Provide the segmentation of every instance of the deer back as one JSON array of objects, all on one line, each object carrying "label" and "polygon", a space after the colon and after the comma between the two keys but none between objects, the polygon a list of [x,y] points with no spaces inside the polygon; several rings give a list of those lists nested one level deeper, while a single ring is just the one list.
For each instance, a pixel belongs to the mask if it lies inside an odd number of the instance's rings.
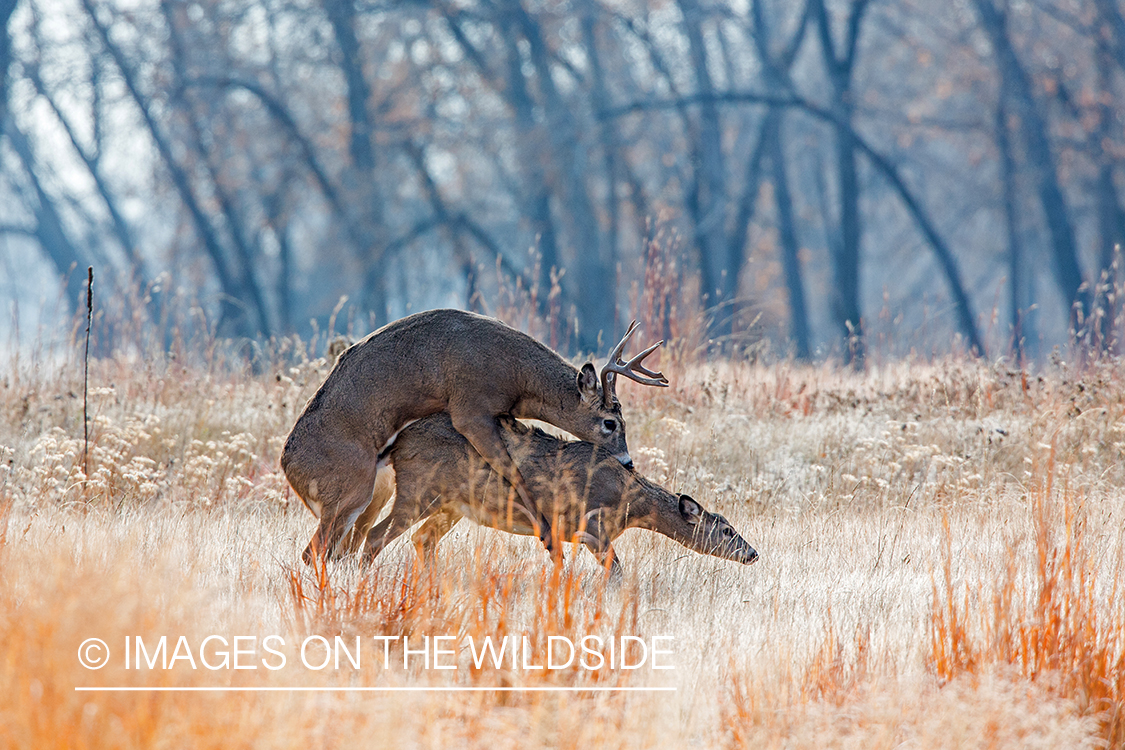
[{"label": "deer back", "polygon": [[[436,498],[441,505],[484,525],[520,534],[532,534],[532,528],[515,506],[516,499],[510,484],[501,478],[472,448],[466,439],[454,429],[449,414],[440,413],[418,421],[403,431],[388,455],[396,472],[396,486],[402,501],[425,507]],[[503,438],[509,452],[541,508],[553,524],[558,523],[566,540],[584,528],[583,520],[587,511],[613,504],[609,499],[619,497],[629,473],[610,453],[586,442],[561,440],[504,415],[499,418]]]},{"label": "deer back", "polygon": [[[597,375],[588,363],[581,371],[535,339],[494,319],[460,310],[444,309],[418,313],[390,323],[344,351],[323,384],[307,405],[293,432],[295,446],[303,438],[316,440],[329,426],[331,434],[374,442],[387,441],[406,423],[441,411],[489,416],[507,413],[546,421],[583,439],[604,445],[615,454],[627,452],[619,404],[604,404]],[[613,430],[604,431],[606,419],[615,421]],[[385,443],[368,446],[381,451]]]}]

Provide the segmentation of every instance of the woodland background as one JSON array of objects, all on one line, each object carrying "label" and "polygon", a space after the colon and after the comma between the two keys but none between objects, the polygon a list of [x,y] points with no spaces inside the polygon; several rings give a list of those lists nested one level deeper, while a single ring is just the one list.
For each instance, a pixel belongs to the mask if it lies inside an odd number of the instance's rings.
[{"label": "woodland background", "polygon": [[[767,0],[626,2],[511,0],[0,0],[0,342],[0,747],[526,747],[1125,748],[1125,388],[1120,243],[1125,232],[1125,0]],[[762,555],[753,567],[696,554],[652,533],[631,530],[616,541],[627,575],[615,588],[581,549],[555,567],[537,542],[462,523],[423,565],[405,537],[369,568],[353,557],[313,570],[299,561],[316,521],[288,487],[277,460],[287,433],[332,366],[335,338],[438,304],[479,309],[527,330],[566,353],[603,352],[635,315],[645,340],[669,338],[657,356],[669,389],[623,384],[631,447],[639,472],[725,516]],[[630,670],[520,674],[502,670],[168,672],[121,669],[119,643],[139,633],[306,636],[459,634],[526,637],[541,647],[553,635],[674,635],[678,668],[659,679]],[[75,651],[90,636],[110,643],[119,660],[98,673],[80,667]],[[97,684],[138,689],[248,687],[258,693],[77,693]],[[91,356],[83,348],[86,266],[95,267]],[[675,693],[588,692],[603,687],[675,687]]]},{"label": "woodland background", "polygon": [[[95,266],[104,303],[140,325],[174,319],[177,327],[255,341],[347,323],[357,334],[414,310],[452,305],[492,313],[508,302],[536,311],[543,337],[567,352],[600,350],[640,307],[688,305],[705,312],[709,346],[761,346],[802,359],[836,356],[859,365],[872,349],[890,357],[975,350],[993,357],[1014,352],[1035,360],[1075,340],[1114,350],[1119,326],[1117,247],[1124,235],[1125,4],[1116,0],[842,0],[624,1],[458,0],[0,0],[0,294],[13,312],[1,323],[16,345],[82,309],[86,266]],[[676,293],[662,297],[649,281],[671,278]]]}]

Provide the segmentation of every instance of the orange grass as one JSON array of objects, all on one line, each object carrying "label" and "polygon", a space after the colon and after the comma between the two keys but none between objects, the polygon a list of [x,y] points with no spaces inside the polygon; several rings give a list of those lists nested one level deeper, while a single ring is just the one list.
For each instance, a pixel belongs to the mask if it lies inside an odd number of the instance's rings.
[{"label": "orange grass", "polygon": [[[79,693],[74,686],[161,687],[401,686],[405,685],[560,686],[653,684],[652,673],[513,670],[491,666],[445,673],[424,669],[415,658],[409,670],[383,669],[376,649],[365,648],[363,669],[315,671],[299,667],[294,648],[283,648],[289,658],[283,670],[124,669],[119,658],[100,671],[80,669],[74,653],[85,637],[100,637],[116,651],[128,635],[169,634],[169,650],[179,634],[196,644],[209,634],[233,635],[278,632],[294,645],[304,634],[337,635],[414,635],[417,648],[423,633],[485,636],[520,635],[541,649],[548,635],[641,634],[627,593],[615,607],[577,588],[590,582],[547,563],[526,576],[485,561],[479,570],[443,566],[441,572],[394,564],[378,575],[345,570],[317,574],[280,566],[291,590],[281,596],[282,627],[247,613],[206,614],[215,592],[199,592],[189,578],[177,580],[175,554],[156,550],[141,567],[135,549],[70,556],[28,545],[29,558],[13,564],[10,545],[0,556],[10,577],[0,591],[0,747],[297,747],[356,743],[385,747],[400,747],[402,736],[429,747],[457,736],[459,746],[523,747],[521,739],[538,738],[549,746],[577,746],[615,727],[628,726],[630,739],[598,745],[627,747],[650,731],[626,718],[629,695],[499,693],[347,696],[274,693]],[[92,535],[111,518],[74,519]],[[515,707],[515,716],[492,713],[502,706]],[[401,662],[401,648],[394,646],[390,663]],[[504,734],[494,746],[493,730]]]},{"label": "orange grass", "polygon": [[[947,517],[943,519],[944,555],[941,585],[934,583],[934,604],[930,626],[931,652],[927,663],[939,678],[946,682],[963,675],[975,675],[999,665],[1014,667],[1019,676],[1044,684],[1049,691],[1073,702],[1077,713],[1096,716],[1100,735],[1108,748],[1125,748],[1125,607],[1122,598],[1121,565],[1107,581],[1091,554],[1083,498],[1072,488],[1055,489],[1056,451],[1052,445],[1041,485],[1033,490],[1029,499],[1034,538],[1030,567],[1035,577],[1030,581],[1021,579],[1021,545],[1010,546],[1003,578],[989,600],[966,586],[959,597],[951,570],[952,538]],[[1112,603],[1107,610],[1102,601]]]},{"label": "orange grass", "polygon": [[[490,636],[494,641],[507,636],[520,637],[538,654],[545,653],[550,637],[563,637],[576,644],[584,636],[599,636],[605,641],[642,632],[637,623],[638,598],[633,584],[614,584],[612,602],[607,601],[603,570],[575,563],[553,565],[542,559],[538,564],[516,568],[501,563],[487,544],[469,550],[469,556],[457,567],[436,559],[424,563],[417,558],[385,570],[360,571],[354,581],[335,581],[324,561],[311,571],[285,565],[294,631],[303,635],[372,632],[390,636],[419,636],[437,633],[481,643]],[[471,667],[468,680],[475,685],[512,685],[515,678],[523,685],[542,683],[573,685],[629,684],[637,675],[624,670],[513,672],[486,662],[481,668]],[[401,659],[401,650],[395,646],[396,658]]]},{"label": "orange grass", "polygon": [[[553,566],[536,542],[462,524],[440,544],[434,559],[420,560],[405,538],[365,570],[352,559],[309,570],[298,561],[315,521],[287,489],[276,462],[287,429],[331,365],[309,354],[322,348],[287,340],[253,369],[225,360],[221,348],[144,358],[122,351],[92,362],[90,473],[81,468],[81,404],[72,370],[28,366],[0,382],[0,747],[688,747],[1122,747],[1125,547],[1125,376],[1112,361],[1033,373],[969,361],[886,365],[863,375],[824,366],[701,363],[674,345],[661,365],[675,385],[658,394],[623,390],[633,451],[640,471],[728,516],[763,556],[753,568],[706,558],[646,532],[630,530],[615,544],[628,573],[620,585],[606,587],[594,558],[578,549]],[[344,639],[428,635],[525,638],[539,653],[552,636],[673,636],[676,670],[539,671],[473,664],[464,648],[454,657],[462,669],[303,669],[292,649],[307,635]],[[197,643],[208,635],[283,635],[289,659],[282,670],[127,669],[118,661],[94,673],[77,664],[78,644],[98,636],[119,653],[127,637],[162,635]],[[80,693],[75,685],[397,687],[675,687],[675,693],[191,693]],[[664,327],[660,290],[651,290],[650,326]],[[689,333],[693,322],[682,316],[669,324]]]}]

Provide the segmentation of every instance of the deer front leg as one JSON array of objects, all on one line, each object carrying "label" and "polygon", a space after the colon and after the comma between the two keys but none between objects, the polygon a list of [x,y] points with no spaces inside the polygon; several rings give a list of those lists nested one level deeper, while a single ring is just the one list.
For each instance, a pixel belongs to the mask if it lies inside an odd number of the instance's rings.
[{"label": "deer front leg", "polygon": [[608,566],[607,576],[610,581],[620,581],[623,577],[623,567],[619,560],[614,548],[610,546],[605,557],[598,562],[605,568],[608,561]]},{"label": "deer front leg", "polygon": [[377,524],[368,532],[362,558],[364,564],[368,564],[379,554],[395,539],[409,529],[413,524],[429,515],[437,510],[439,506],[437,497],[427,507],[422,507],[417,503],[407,501],[400,503],[400,498],[396,496],[395,502],[389,515]]},{"label": "deer front leg", "polygon": [[473,447],[497,473],[511,484],[518,496],[519,502],[517,508],[526,514],[540,539],[548,551],[553,553],[557,549],[561,549],[554,538],[550,523],[533,499],[515,463],[511,457],[500,433],[499,424],[494,416],[466,416],[451,409],[450,414],[454,428],[468,440]]},{"label": "deer front leg", "polygon": [[607,579],[613,581],[621,581],[623,574],[623,569],[617,555],[602,526],[602,518],[600,513],[592,512],[586,516],[586,525],[579,535],[579,540],[593,553],[599,564],[606,572]]},{"label": "deer front leg", "polygon": [[605,571],[607,579],[613,581],[620,581],[623,576],[623,568],[615,551],[611,544],[604,544],[589,535],[584,535],[582,540],[586,547],[593,553],[599,564]]}]

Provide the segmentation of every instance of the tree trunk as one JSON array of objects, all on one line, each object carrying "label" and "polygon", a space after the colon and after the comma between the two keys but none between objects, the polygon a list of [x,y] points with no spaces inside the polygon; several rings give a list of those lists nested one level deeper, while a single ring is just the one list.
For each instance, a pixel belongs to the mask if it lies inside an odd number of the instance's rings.
[{"label": "tree trunk", "polygon": [[323,0],[323,6],[333,31],[339,53],[339,63],[346,87],[347,109],[350,129],[348,145],[350,163],[345,172],[344,188],[353,196],[349,204],[356,207],[359,246],[355,248],[357,259],[364,270],[363,304],[369,312],[376,327],[386,324],[388,317],[385,244],[381,239],[385,232],[374,142],[374,123],[368,109],[372,96],[372,90],[364,73],[361,46],[355,30],[357,13],[353,0]]},{"label": "tree trunk", "polygon": [[861,292],[859,284],[862,227],[859,206],[859,186],[853,120],[852,81],[862,19],[869,0],[853,0],[849,7],[846,38],[839,53],[833,40],[832,25],[824,0],[816,0],[815,9],[817,29],[828,74],[833,90],[831,112],[836,123],[835,131],[836,171],[840,237],[833,252],[834,296],[832,308],[843,337],[845,362],[858,369],[865,367],[866,345],[860,307]]},{"label": "tree trunk", "polygon": [[1023,317],[1026,306],[1022,304],[1023,296],[1023,253],[1017,209],[1016,167],[1009,134],[1008,111],[1005,102],[1005,94],[1002,89],[998,103],[995,130],[1000,159],[1003,210],[1008,241],[1010,324],[1012,332],[1011,350],[1018,363],[1024,360],[1024,340]]},{"label": "tree trunk", "polygon": [[571,240],[574,244],[574,263],[563,280],[569,299],[577,305],[578,343],[580,350],[589,352],[597,350],[600,340],[613,336],[616,279],[604,256],[595,213],[586,184],[586,163],[579,142],[579,127],[568,104],[557,89],[552,75],[548,49],[539,25],[518,0],[510,0],[509,8],[528,44],[530,58],[541,94],[553,173],[560,186],[558,196],[571,230]]},{"label": "tree trunk", "polygon": [[[837,129],[836,138],[837,185],[840,215],[839,220],[841,236],[833,268],[835,273],[835,296],[833,308],[845,342],[845,361],[858,369],[863,369],[866,354],[864,333],[860,310],[860,289],[859,285],[861,229],[860,225],[858,173],[854,143],[849,130]],[[838,97],[837,109],[850,124],[850,108],[842,104],[843,97]]]},{"label": "tree trunk", "polygon": [[791,191],[788,178],[782,133],[783,117],[778,117],[769,133],[769,154],[776,207],[781,256],[790,308],[790,336],[794,343],[796,358],[801,361],[811,360],[810,337],[806,299],[799,256],[800,246],[797,236]]},{"label": "tree trunk", "polygon": [[535,123],[535,105],[522,69],[522,56],[516,40],[516,24],[510,17],[505,27],[507,75],[505,85],[500,87],[513,111],[516,136],[516,146],[520,155],[521,171],[527,199],[524,212],[530,218],[538,252],[537,304],[539,313],[544,316],[547,311],[547,301],[551,286],[551,272],[561,267],[558,235],[551,209],[551,197],[545,162],[548,158],[542,133]]},{"label": "tree trunk", "polygon": [[[602,153],[604,175],[606,187],[605,211],[608,224],[605,241],[604,268],[616,270],[620,229],[620,209],[617,192],[620,171],[619,167],[621,146],[618,138],[616,121],[599,121],[595,126]],[[592,105],[596,113],[608,110],[611,104],[598,44],[597,25],[597,3],[587,0],[582,17],[583,44],[590,63]],[[612,306],[612,319],[608,321],[608,333],[615,335],[618,328],[615,300]],[[616,282],[612,291],[616,293]]]},{"label": "tree trunk", "polygon": [[763,176],[763,164],[767,159],[767,152],[771,146],[770,133],[775,130],[781,115],[780,110],[770,109],[766,114],[761,125],[755,146],[747,160],[742,189],[736,208],[735,218],[726,249],[725,266],[735,279],[734,294],[738,294],[737,281],[746,262],[749,228],[755,214],[758,197]]},{"label": "tree trunk", "polygon": [[253,315],[256,333],[268,337],[270,333],[269,317],[264,295],[256,275],[257,263],[240,213],[234,197],[225,185],[214,151],[219,145],[212,143],[209,147],[204,133],[214,133],[213,123],[206,117],[206,105],[198,103],[184,83],[192,78],[189,69],[190,64],[181,35],[181,27],[188,22],[178,17],[177,9],[167,0],[162,0],[161,7],[169,32],[171,58],[175,79],[169,97],[169,103],[180,110],[194,141],[187,144],[201,161],[210,180],[210,191],[218,203],[226,226],[229,245],[232,249],[233,262],[230,266],[236,286],[242,291],[239,300],[247,311]]},{"label": "tree trunk", "polygon": [[35,218],[34,236],[66,285],[66,302],[72,315],[81,308],[86,278],[84,270],[90,263],[89,258],[70,238],[52,199],[47,193],[39,179],[37,163],[25,134],[16,126],[14,119],[10,119],[4,132],[21,163],[35,192],[35,203],[33,207]]},{"label": "tree trunk", "polygon": [[729,332],[733,320],[739,268],[725,267],[725,213],[727,200],[721,137],[721,122],[717,103],[714,98],[715,88],[708,66],[706,46],[702,30],[703,12],[697,0],[678,0],[688,44],[688,49],[697,93],[701,99],[698,129],[697,162],[693,166],[699,191],[695,238],[698,249],[703,288],[714,311],[715,333]]},{"label": "tree trunk", "polygon": [[7,26],[19,0],[0,0],[0,133],[2,131],[8,108],[8,71],[11,60],[11,40]]},{"label": "tree trunk", "polygon": [[1093,133],[1093,150],[1099,163],[1098,176],[1095,187],[1099,250],[1098,268],[1093,297],[1093,308],[1097,321],[1097,343],[1099,350],[1108,351],[1118,344],[1114,339],[1114,325],[1120,309],[1120,301],[1116,296],[1118,251],[1125,238],[1125,223],[1114,175],[1116,158],[1104,147],[1113,140],[1116,122],[1115,113],[1109,103],[1113,96],[1112,50],[1110,42],[1114,27],[1104,19],[1097,35],[1095,53],[1098,87],[1098,124]]},{"label": "tree trunk", "polygon": [[1083,287],[1083,275],[1079,265],[1076,240],[1069,210],[1058,178],[1056,157],[1052,148],[1042,110],[1035,98],[1031,79],[1019,60],[1008,36],[1006,17],[988,0],[973,0],[989,37],[1005,89],[1010,93],[1020,124],[1029,162],[1034,173],[1041,205],[1051,238],[1051,246],[1056,282],[1063,297],[1069,304],[1069,321],[1077,332],[1084,325],[1090,311],[1090,294]]},{"label": "tree trunk", "polygon": [[121,74],[126,90],[138,109],[176,191],[191,217],[193,226],[215,270],[221,290],[220,299],[219,330],[221,334],[253,338],[257,332],[254,323],[239,302],[246,294],[229,267],[221,242],[214,227],[195,194],[187,171],[174,157],[171,144],[152,113],[151,103],[140,91],[134,70],[122,51],[111,38],[109,30],[100,20],[91,0],[82,0],[83,7],[103,45]]}]

